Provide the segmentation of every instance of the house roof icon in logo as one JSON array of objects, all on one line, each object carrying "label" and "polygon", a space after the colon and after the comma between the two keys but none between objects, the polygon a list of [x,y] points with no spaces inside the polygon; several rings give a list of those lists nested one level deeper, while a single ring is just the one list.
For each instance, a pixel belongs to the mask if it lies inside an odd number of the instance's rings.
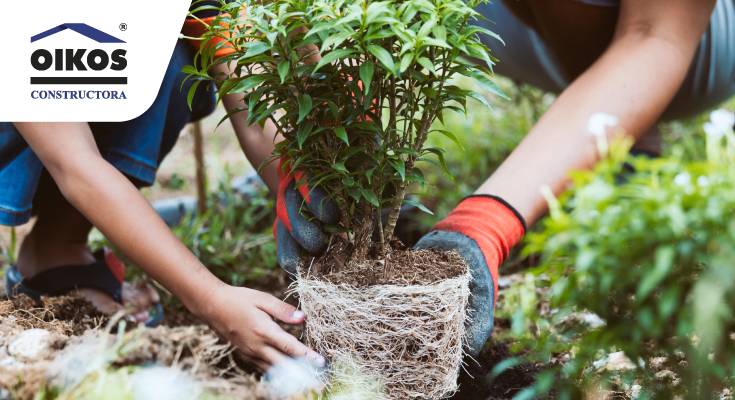
[{"label": "house roof icon in logo", "polygon": [[110,35],[86,24],[80,23],[65,23],[38,34],[31,37],[31,43],[42,39],[60,32],[69,29],[97,42],[98,43],[125,43],[124,41]]}]

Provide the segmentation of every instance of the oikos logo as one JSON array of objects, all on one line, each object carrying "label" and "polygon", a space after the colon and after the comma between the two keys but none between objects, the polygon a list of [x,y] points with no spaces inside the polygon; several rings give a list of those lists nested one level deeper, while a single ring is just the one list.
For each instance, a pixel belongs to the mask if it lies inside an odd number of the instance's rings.
[{"label": "oikos logo", "polygon": [[[34,99],[73,99],[105,100],[110,99],[127,99],[123,90],[93,90],[95,85],[127,85],[129,79],[125,76],[120,76],[120,72],[126,70],[128,63],[126,58],[127,50],[123,48],[108,50],[97,48],[88,49],[84,48],[39,48],[34,50],[30,58],[30,64],[36,72],[30,79],[31,85],[62,85],[73,90],[53,89],[33,90],[30,96]],[[35,43],[50,36],[68,29],[99,44],[125,44],[124,41],[83,23],[65,23],[31,37],[31,43]],[[52,76],[44,75],[47,71],[61,72]]]}]

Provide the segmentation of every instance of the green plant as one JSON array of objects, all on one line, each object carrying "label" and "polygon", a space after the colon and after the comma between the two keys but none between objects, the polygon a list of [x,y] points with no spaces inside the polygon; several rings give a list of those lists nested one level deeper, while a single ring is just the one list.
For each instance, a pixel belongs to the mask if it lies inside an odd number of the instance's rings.
[{"label": "green plant", "polygon": [[[636,379],[642,384],[640,398],[705,398],[731,385],[735,366],[735,341],[732,337],[735,327],[735,270],[731,265],[735,252],[735,192],[730,188],[735,176],[735,135],[730,127],[735,118],[727,112],[717,112],[712,120],[724,117],[727,121],[706,137],[707,160],[701,161],[682,161],[683,148],[674,147],[669,157],[659,159],[633,158],[626,153],[631,143],[617,143],[610,147],[610,155],[592,171],[573,173],[573,188],[557,200],[547,193],[552,216],[544,221],[542,232],[530,235],[528,251],[544,251],[545,261],[535,272],[544,273],[551,279],[552,306],[560,309],[550,322],[556,328],[544,330],[526,342],[536,359],[546,359],[559,352],[571,352],[575,356],[563,367],[553,368],[539,376],[538,385],[528,394],[541,395],[554,388],[554,398],[582,398],[584,390],[596,385],[630,384]],[[622,350],[634,362],[631,370],[612,374],[590,364],[606,354]],[[680,385],[662,384],[652,369],[634,367],[650,361],[654,357],[667,357],[666,369],[681,381]],[[593,312],[606,323],[593,330],[583,324],[556,324],[567,316],[583,311]],[[634,173],[624,171],[624,161],[633,166]]]},{"label": "green plant", "polygon": [[244,198],[233,191],[227,182],[220,185],[219,196],[212,196],[206,212],[202,215],[187,215],[173,231],[179,238],[209,270],[224,281],[236,286],[254,282],[278,269],[276,259],[275,243],[268,221],[274,210],[274,202],[266,197],[268,193],[262,192],[260,196],[252,199]]},{"label": "green plant", "polygon": [[16,228],[11,226],[10,231],[10,238],[9,242],[8,247],[2,247],[2,254],[8,264],[12,265],[15,264],[16,256],[16,245],[17,247]]},{"label": "green plant", "polygon": [[[464,57],[477,57],[492,66],[494,60],[479,39],[478,34],[497,35],[469,23],[478,15],[472,9],[484,0],[416,0],[393,1],[349,0],[276,0],[265,4],[246,5],[242,0],[222,5],[221,11],[229,12],[216,18],[202,40],[219,38],[225,41],[213,46],[204,45],[200,54],[204,68],[186,67],[195,88],[201,82],[220,80],[219,97],[229,94],[242,94],[243,106],[228,113],[248,111],[248,124],[263,124],[270,118],[285,139],[277,144],[273,159],[287,159],[293,169],[308,173],[310,184],[324,187],[342,211],[341,227],[325,227],[332,231],[349,231],[352,242],[358,244],[351,259],[359,261],[367,252],[376,209],[392,209],[384,225],[379,219],[380,251],[386,253],[402,204],[409,203],[428,211],[422,204],[405,199],[407,185],[413,181],[425,185],[424,174],[415,164],[420,161],[434,163],[446,171],[443,149],[425,146],[429,133],[438,132],[456,140],[452,132],[430,128],[435,119],[442,121],[446,110],[466,114],[466,97],[474,98],[490,107],[485,98],[477,93],[446,83],[453,76],[471,77],[482,87],[500,96],[505,96],[489,78],[493,73],[482,66],[466,61]],[[230,76],[211,76],[212,66],[230,63],[235,66]],[[215,59],[214,52],[225,45],[235,49],[233,54]],[[438,162],[426,157],[436,155]]]},{"label": "green plant", "polygon": [[[458,143],[442,135],[430,136],[427,141],[429,146],[444,148],[447,152],[444,156],[448,169],[459,179],[453,179],[443,172],[443,168],[430,164],[422,167],[426,181],[433,183],[422,188],[414,187],[413,190],[425,195],[424,203],[435,215],[424,214],[425,226],[427,230],[446,217],[463,198],[473,193],[492,174],[530,130],[538,119],[539,107],[545,109],[548,103],[536,104],[545,95],[541,90],[528,87],[518,87],[509,78],[497,77],[496,81],[501,90],[515,101],[510,102],[498,97],[476,85],[471,79],[461,77],[452,81],[455,85],[466,88],[471,88],[485,97],[495,112],[489,112],[480,102],[467,104],[468,116],[453,114],[446,115],[441,123],[444,129],[454,133]],[[438,129],[440,123],[434,122]]]},{"label": "green plant", "polygon": [[[222,280],[236,286],[257,283],[261,278],[278,270],[275,245],[269,221],[274,212],[274,203],[264,191],[256,198],[247,198],[237,193],[230,185],[231,173],[226,165],[216,193],[210,196],[204,215],[190,214],[184,217],[177,227],[172,228],[174,233],[198,258],[209,270]],[[109,247],[115,250],[114,246],[96,230],[90,235],[90,247],[95,248]],[[136,279],[145,275],[139,268],[127,268],[126,279]],[[119,256],[123,256],[120,252],[116,251]]]},{"label": "green plant", "polygon": [[185,188],[186,188],[187,184],[186,180],[183,178],[177,173],[173,173],[170,178],[170,180],[168,183],[167,188],[171,190],[181,190]]}]

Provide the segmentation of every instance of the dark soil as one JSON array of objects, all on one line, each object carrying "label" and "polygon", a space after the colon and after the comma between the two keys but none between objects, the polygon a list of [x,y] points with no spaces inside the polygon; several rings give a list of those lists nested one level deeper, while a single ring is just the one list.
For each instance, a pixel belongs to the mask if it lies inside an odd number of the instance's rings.
[{"label": "dark soil", "polygon": [[537,374],[543,371],[543,366],[532,364],[521,364],[508,369],[491,381],[489,376],[494,367],[502,361],[511,357],[508,344],[498,344],[491,347],[486,346],[476,359],[477,362],[467,359],[465,368],[460,373],[458,380],[459,390],[451,399],[462,400],[499,400],[512,399],[518,392],[534,383]]},{"label": "dark soil", "polygon": [[374,244],[368,253],[365,261],[359,264],[346,262],[352,252],[352,245],[340,236],[334,235],[327,252],[323,256],[307,258],[302,271],[307,277],[325,280],[335,284],[350,284],[356,287],[363,287],[377,285],[421,285],[430,284],[460,276],[467,273],[468,266],[456,251],[447,252],[431,250],[412,250],[402,244],[398,238],[394,237],[390,243],[392,250],[384,257],[380,257],[378,245]]},{"label": "dark soil", "polygon": [[100,312],[87,300],[79,297],[69,296],[61,296],[46,298],[42,298],[42,304],[38,304],[24,294],[9,300],[9,304],[3,309],[3,314],[13,315],[20,318],[19,324],[28,324],[27,328],[46,328],[46,325],[59,321],[66,321],[71,323],[71,335],[81,335],[88,330],[97,328],[106,324],[109,318]]}]

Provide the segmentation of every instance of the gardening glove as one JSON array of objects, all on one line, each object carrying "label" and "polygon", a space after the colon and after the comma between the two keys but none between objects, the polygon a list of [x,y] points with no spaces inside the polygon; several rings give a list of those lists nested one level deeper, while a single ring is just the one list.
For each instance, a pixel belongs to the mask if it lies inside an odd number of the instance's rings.
[{"label": "gardening glove", "polygon": [[437,224],[416,244],[415,248],[448,251],[456,249],[469,265],[471,269],[472,279],[470,283],[469,317],[471,322],[467,332],[467,339],[470,355],[477,356],[493,329],[493,315],[497,298],[498,280],[498,269],[513,246],[521,240],[526,231],[525,222],[518,212],[507,203],[498,197],[486,195],[473,195],[463,199],[447,218]]},{"label": "gardening glove", "polygon": [[323,223],[332,224],[339,222],[341,215],[336,203],[328,198],[327,192],[321,187],[309,188],[307,183],[295,189],[297,183],[304,177],[305,173],[300,171],[291,171],[291,159],[281,159],[278,166],[279,188],[277,195],[277,217],[273,229],[276,240],[278,264],[288,273],[294,275],[302,260],[301,249],[317,255],[322,254],[326,249],[327,234],[317,225],[306,220],[300,212],[301,205],[305,202],[309,210]]}]

